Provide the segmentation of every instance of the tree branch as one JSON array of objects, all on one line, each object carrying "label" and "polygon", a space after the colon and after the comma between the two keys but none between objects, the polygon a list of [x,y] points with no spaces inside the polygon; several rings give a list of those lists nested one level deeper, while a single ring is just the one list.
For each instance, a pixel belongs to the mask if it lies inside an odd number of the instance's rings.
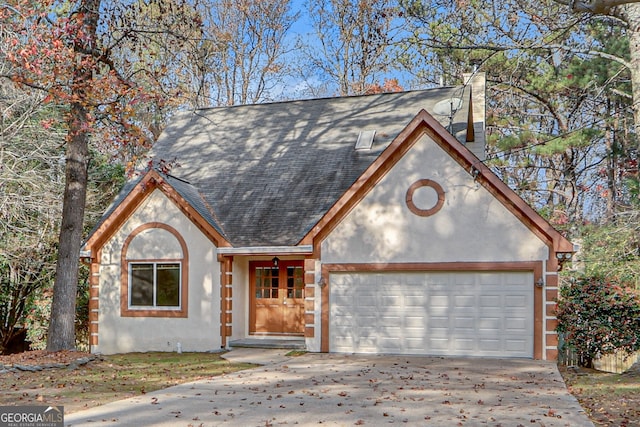
[{"label": "tree branch", "polygon": [[485,50],[493,52],[501,52],[513,50],[552,50],[554,49],[566,51],[572,53],[596,56],[613,61],[620,64],[629,69],[631,69],[631,63],[621,57],[601,51],[589,49],[578,49],[572,48],[562,45],[546,45],[524,46],[506,46],[484,45],[453,45],[436,43],[422,42],[421,44],[426,47],[433,49],[464,50]]},{"label": "tree branch", "polygon": [[587,1],[565,0],[553,0],[557,3],[568,6],[575,12],[584,13],[601,14],[606,15],[610,14],[611,9],[615,8],[615,7],[627,4],[640,2],[639,0],[595,0]]}]

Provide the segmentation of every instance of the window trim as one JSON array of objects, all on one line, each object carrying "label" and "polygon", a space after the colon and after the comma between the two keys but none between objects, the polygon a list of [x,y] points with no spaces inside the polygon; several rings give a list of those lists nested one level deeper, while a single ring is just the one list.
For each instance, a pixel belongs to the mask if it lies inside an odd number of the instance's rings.
[{"label": "window trim", "polygon": [[[166,224],[157,222],[150,222],[142,225],[138,227],[128,235],[122,247],[121,256],[120,304],[120,317],[153,317],[184,318],[188,318],[188,307],[189,303],[188,294],[189,260],[188,251],[186,243],[182,236],[172,227]],[[166,263],[180,263],[181,267],[180,282],[181,287],[180,292],[180,307],[142,307],[130,306],[130,276],[129,263]],[[159,228],[169,232],[176,238],[180,245],[182,252],[182,259],[127,259],[127,252],[130,244],[137,235],[146,230],[154,228]]]},{"label": "window trim", "polygon": [[[182,277],[181,273],[182,269],[182,259],[164,259],[151,261],[146,259],[142,260],[132,260],[127,260],[128,268],[128,300],[127,302],[129,310],[160,310],[164,311],[173,310],[180,310],[182,306],[182,296],[180,290],[182,287]],[[178,265],[180,270],[179,273],[178,284],[179,288],[178,295],[179,302],[177,306],[161,306],[157,305],[157,266],[160,264],[167,264]],[[131,301],[132,297],[132,265],[146,265],[150,263],[153,267],[153,293],[154,305],[133,305]]]}]

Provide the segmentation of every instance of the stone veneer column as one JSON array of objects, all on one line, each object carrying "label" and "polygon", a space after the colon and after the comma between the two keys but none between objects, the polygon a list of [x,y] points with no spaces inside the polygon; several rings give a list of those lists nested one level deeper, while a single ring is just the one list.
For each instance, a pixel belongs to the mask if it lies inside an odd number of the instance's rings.
[{"label": "stone veneer column", "polygon": [[305,298],[305,314],[304,312],[305,329],[304,334],[305,338],[315,338],[315,273],[316,259],[305,259],[304,264]]}]

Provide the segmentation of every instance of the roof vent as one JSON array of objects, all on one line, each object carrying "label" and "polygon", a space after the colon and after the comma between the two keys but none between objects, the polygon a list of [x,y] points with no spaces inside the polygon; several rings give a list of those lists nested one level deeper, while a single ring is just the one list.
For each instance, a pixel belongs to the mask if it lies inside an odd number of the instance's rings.
[{"label": "roof vent", "polygon": [[355,147],[356,150],[371,150],[373,142],[376,132],[375,130],[368,130],[364,131],[360,131]]}]

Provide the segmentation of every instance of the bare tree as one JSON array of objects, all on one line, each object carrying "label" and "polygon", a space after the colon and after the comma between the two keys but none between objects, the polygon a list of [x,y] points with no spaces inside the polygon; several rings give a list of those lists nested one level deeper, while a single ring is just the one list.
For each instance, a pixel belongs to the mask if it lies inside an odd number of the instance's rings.
[{"label": "bare tree", "polygon": [[309,15],[313,26],[315,39],[302,41],[301,49],[311,73],[316,80],[323,81],[328,77],[331,85],[336,86],[339,95],[363,94],[380,80],[389,69],[393,60],[389,52],[399,30],[394,26],[394,18],[399,17],[396,2],[387,0],[310,0],[309,5]]},{"label": "bare tree", "polygon": [[54,277],[56,242],[60,213],[59,201],[63,190],[64,153],[60,148],[64,141],[64,132],[50,126],[51,120],[58,112],[41,104],[44,96],[37,92],[20,90],[11,82],[0,80],[0,353],[7,351],[15,336],[23,330],[26,315],[37,290],[51,286]]},{"label": "bare tree", "polygon": [[290,0],[209,0],[203,2],[199,10],[203,18],[203,38],[192,55],[192,62],[196,74],[200,77],[200,83],[197,89],[199,106],[257,103],[278,98],[283,90],[288,69],[284,55],[290,50],[286,43],[285,37],[293,24],[298,18],[298,14],[291,12]]}]

